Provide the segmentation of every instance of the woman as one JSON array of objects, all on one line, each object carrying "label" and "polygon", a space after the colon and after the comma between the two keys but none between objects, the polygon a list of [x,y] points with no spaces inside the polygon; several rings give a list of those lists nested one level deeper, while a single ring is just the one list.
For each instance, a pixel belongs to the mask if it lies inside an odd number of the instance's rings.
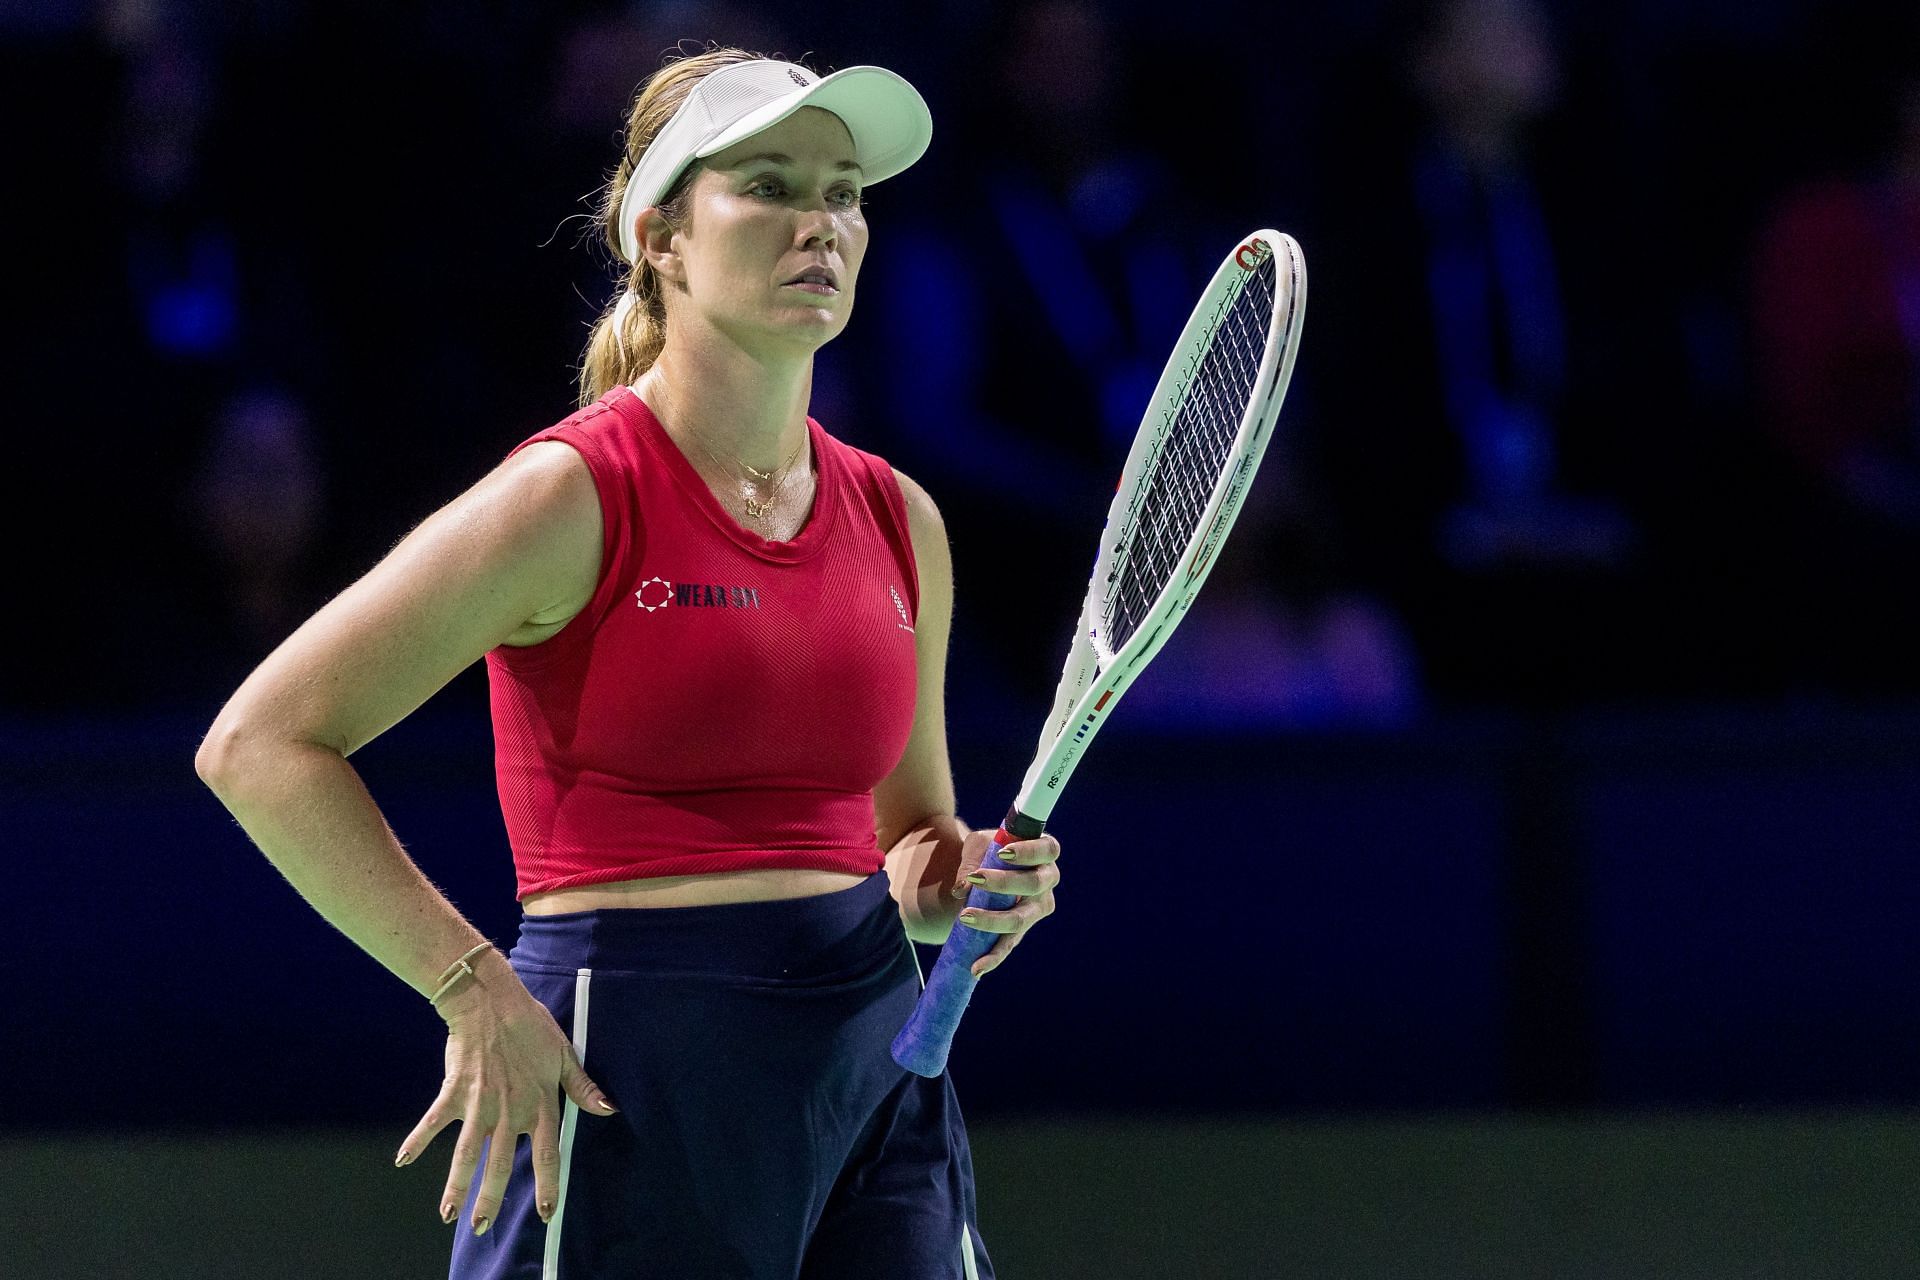
[{"label": "woman", "polygon": [[[989,839],[955,817],[942,697],[952,572],[940,515],[922,488],[872,455],[840,443],[807,415],[813,352],[845,327],[868,237],[859,190],[913,164],[931,138],[925,102],[904,80],[879,68],[853,67],[824,78],[793,64],[721,48],[665,65],[640,91],[602,214],[607,238],[629,265],[628,291],[597,327],[585,357],[580,411],[528,439],[290,637],[243,683],[211,729],[196,766],[265,852],[322,914],[434,1003],[449,1025],[445,1085],[397,1156],[405,1165],[454,1119],[463,1121],[440,1213],[473,1225],[455,1239],[452,1276],[990,1277],[975,1227],[970,1151],[949,1077],[926,1080],[893,1065],[888,1046],[924,986],[910,941],[943,941],[971,881],[1021,898],[974,925],[1003,935],[977,967],[989,972],[1053,906],[1059,844],[1047,836],[1001,852],[1020,869],[974,875]],[[490,680],[501,807],[513,848],[523,919],[511,956],[494,951],[407,859],[346,759],[484,654]]]}]

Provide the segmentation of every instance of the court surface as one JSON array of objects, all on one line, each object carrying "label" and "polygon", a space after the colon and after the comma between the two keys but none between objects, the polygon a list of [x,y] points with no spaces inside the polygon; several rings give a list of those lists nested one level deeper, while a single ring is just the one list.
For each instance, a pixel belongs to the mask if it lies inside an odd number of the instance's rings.
[{"label": "court surface", "polygon": [[[1920,1272],[1915,1170],[1920,1168],[1920,1111],[1831,1111],[1614,1115],[1572,1119],[1461,1114],[1322,1119],[1123,1120],[1105,1117],[970,1121],[983,1234],[1006,1280],[1327,1278],[1508,1277],[1909,1277]],[[412,1168],[394,1171],[390,1153],[401,1127],[388,1131],[0,1139],[0,1271],[12,1280],[185,1276],[208,1280],[351,1276],[362,1280],[445,1275],[448,1232],[432,1215],[452,1146],[445,1136]]]}]

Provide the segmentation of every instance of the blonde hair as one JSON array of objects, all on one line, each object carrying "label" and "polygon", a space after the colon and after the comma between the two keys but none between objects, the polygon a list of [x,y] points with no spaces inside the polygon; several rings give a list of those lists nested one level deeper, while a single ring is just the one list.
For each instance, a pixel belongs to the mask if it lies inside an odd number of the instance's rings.
[{"label": "blonde hair", "polygon": [[[627,264],[621,252],[621,220],[637,217],[640,211],[620,209],[628,180],[642,155],[703,77],[727,65],[763,59],[769,55],[715,45],[700,53],[675,57],[670,55],[639,89],[629,113],[622,158],[601,195],[597,217],[623,287],[594,324],[580,367],[578,408],[588,407],[615,386],[632,384],[656,362],[666,339],[666,308],[661,280],[642,254],[638,263]],[[675,182],[657,207],[662,218],[675,229],[685,224],[692,205],[691,186],[702,165],[696,160]],[[615,318],[621,293],[630,288],[638,302],[627,309],[616,332]]]}]

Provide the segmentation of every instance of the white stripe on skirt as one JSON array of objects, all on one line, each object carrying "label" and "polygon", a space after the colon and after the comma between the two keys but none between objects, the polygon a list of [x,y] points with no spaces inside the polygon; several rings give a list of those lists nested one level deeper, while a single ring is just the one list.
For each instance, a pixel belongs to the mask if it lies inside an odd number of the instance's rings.
[{"label": "white stripe on skirt", "polygon": [[[565,1099],[559,1149],[560,1161],[554,1214],[547,1226],[542,1273],[543,1280],[558,1280],[558,1264],[562,1223],[568,1186],[571,1153],[579,1109],[572,1097],[564,1094]],[[584,1070],[586,1056],[591,968],[577,969],[573,1021],[573,1046]]]},{"label": "white stripe on skirt", "polygon": [[925,978],[918,956],[917,947],[909,937],[906,943],[909,953],[913,958],[917,974],[920,978],[921,988],[924,992],[925,986]]}]

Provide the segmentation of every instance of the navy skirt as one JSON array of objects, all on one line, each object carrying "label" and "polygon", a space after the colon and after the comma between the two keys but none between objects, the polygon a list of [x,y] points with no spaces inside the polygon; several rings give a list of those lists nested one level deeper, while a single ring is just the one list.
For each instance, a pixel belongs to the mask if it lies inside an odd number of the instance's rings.
[{"label": "navy skirt", "polygon": [[672,908],[616,908],[523,917],[509,963],[570,1037],[586,1071],[621,1111],[613,1116],[584,1113],[564,1093],[558,1209],[546,1225],[537,1216],[530,1137],[520,1134],[499,1220],[478,1238],[470,1225],[489,1138],[456,1226],[450,1280],[992,1280],[994,1268],[978,1235],[970,1150],[950,1076],[925,1079],[894,1064],[889,1049],[925,983],[882,871],[850,889],[804,898]]}]

